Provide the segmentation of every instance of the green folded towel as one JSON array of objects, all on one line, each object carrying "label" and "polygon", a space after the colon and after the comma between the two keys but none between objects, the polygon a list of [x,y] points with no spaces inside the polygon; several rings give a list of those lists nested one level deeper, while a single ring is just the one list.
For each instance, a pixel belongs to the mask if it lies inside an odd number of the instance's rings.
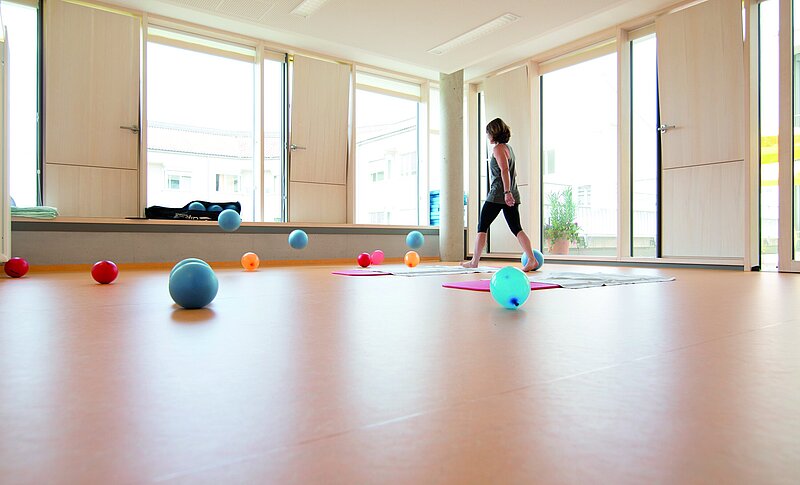
[{"label": "green folded towel", "polygon": [[58,217],[58,212],[56,208],[45,206],[36,206],[34,207],[11,207],[11,215],[17,217],[24,217],[42,219],[52,219]]}]

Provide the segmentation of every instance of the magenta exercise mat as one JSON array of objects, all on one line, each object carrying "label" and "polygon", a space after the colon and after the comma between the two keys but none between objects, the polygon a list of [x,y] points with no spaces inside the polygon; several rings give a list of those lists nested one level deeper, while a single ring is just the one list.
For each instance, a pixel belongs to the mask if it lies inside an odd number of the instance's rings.
[{"label": "magenta exercise mat", "polygon": [[341,275],[352,276],[375,276],[390,275],[391,273],[380,271],[364,269],[355,269],[351,270],[347,270],[335,271],[331,274]]},{"label": "magenta exercise mat", "polygon": [[[447,283],[442,284],[443,287],[476,291],[490,291],[490,280],[486,279],[482,279],[480,280],[475,280]],[[560,288],[560,285],[535,282],[531,282],[531,290],[539,290],[556,288]]]}]

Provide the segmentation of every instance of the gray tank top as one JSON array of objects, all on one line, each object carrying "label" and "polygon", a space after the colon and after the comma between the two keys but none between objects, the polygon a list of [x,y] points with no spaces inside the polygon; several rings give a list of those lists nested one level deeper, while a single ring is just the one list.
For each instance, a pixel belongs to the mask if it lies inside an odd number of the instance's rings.
[{"label": "gray tank top", "polygon": [[[485,200],[496,203],[505,204],[505,200],[503,184],[501,175],[501,171],[493,152],[489,163],[490,175],[490,187]],[[510,190],[517,204],[521,203],[520,196],[516,182],[515,157],[513,149],[509,145],[505,145],[509,148],[509,158],[508,162],[510,182]]]}]

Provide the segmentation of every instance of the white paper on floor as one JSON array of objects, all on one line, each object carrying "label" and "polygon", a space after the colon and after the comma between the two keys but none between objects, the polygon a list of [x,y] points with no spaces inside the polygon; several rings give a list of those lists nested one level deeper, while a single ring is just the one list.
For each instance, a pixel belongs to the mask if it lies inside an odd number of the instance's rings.
[{"label": "white paper on floor", "polygon": [[490,273],[495,272],[500,268],[492,267],[465,268],[460,266],[443,266],[435,265],[427,266],[419,266],[412,268],[405,267],[391,268],[387,268],[385,271],[395,275],[406,276],[444,275],[457,274],[482,273]]},{"label": "white paper on floor", "polygon": [[650,276],[626,274],[592,273],[553,272],[539,274],[528,277],[531,281],[543,283],[557,284],[564,288],[584,288],[619,285],[645,283],[666,282],[675,280],[675,277]]}]

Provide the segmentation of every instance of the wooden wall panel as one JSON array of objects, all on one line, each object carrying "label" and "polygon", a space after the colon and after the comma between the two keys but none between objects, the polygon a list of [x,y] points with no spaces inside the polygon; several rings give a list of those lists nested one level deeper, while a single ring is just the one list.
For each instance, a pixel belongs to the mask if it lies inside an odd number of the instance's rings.
[{"label": "wooden wall panel", "polygon": [[676,126],[663,135],[662,168],[673,168],[744,159],[744,80],[741,2],[730,0],[711,0],[657,19],[656,26],[658,39],[659,81],[662,124]]},{"label": "wooden wall panel", "polygon": [[744,221],[744,161],[665,170],[663,174],[663,198],[672,202],[663,207],[663,257],[701,257],[714,258],[721,257],[742,258],[744,251],[743,225]]},{"label": "wooden wall panel", "polygon": [[139,57],[140,19],[79,5],[54,0],[47,2],[45,79],[46,127],[46,162],[102,167],[138,169],[138,135],[119,126],[139,125],[139,103],[140,61]]},{"label": "wooden wall panel", "polygon": [[290,181],[334,184],[346,185],[348,148],[348,120],[350,93],[350,73],[351,69],[349,65],[318,60],[301,56],[294,56],[293,69],[292,115],[291,126],[291,143],[305,149],[292,150],[290,160]]},{"label": "wooden wall panel", "polygon": [[[528,66],[526,65],[488,79],[484,83],[484,90],[487,122],[498,117],[502,119],[510,126],[512,135],[509,145],[514,149],[516,157],[517,185],[529,185],[530,175],[531,151],[530,129],[531,125],[531,106],[530,99],[531,93],[528,81]],[[485,126],[479,128],[480,135],[485,137]]]},{"label": "wooden wall panel", "polygon": [[289,188],[289,221],[294,222],[339,223],[346,223],[346,186],[342,185],[307,183],[301,182],[291,182]]},{"label": "wooden wall panel", "polygon": [[138,212],[138,170],[114,169],[56,164],[47,164],[45,168],[45,183],[48,189],[45,195],[45,205],[56,207],[62,216],[88,217],[123,217],[136,216]]}]

